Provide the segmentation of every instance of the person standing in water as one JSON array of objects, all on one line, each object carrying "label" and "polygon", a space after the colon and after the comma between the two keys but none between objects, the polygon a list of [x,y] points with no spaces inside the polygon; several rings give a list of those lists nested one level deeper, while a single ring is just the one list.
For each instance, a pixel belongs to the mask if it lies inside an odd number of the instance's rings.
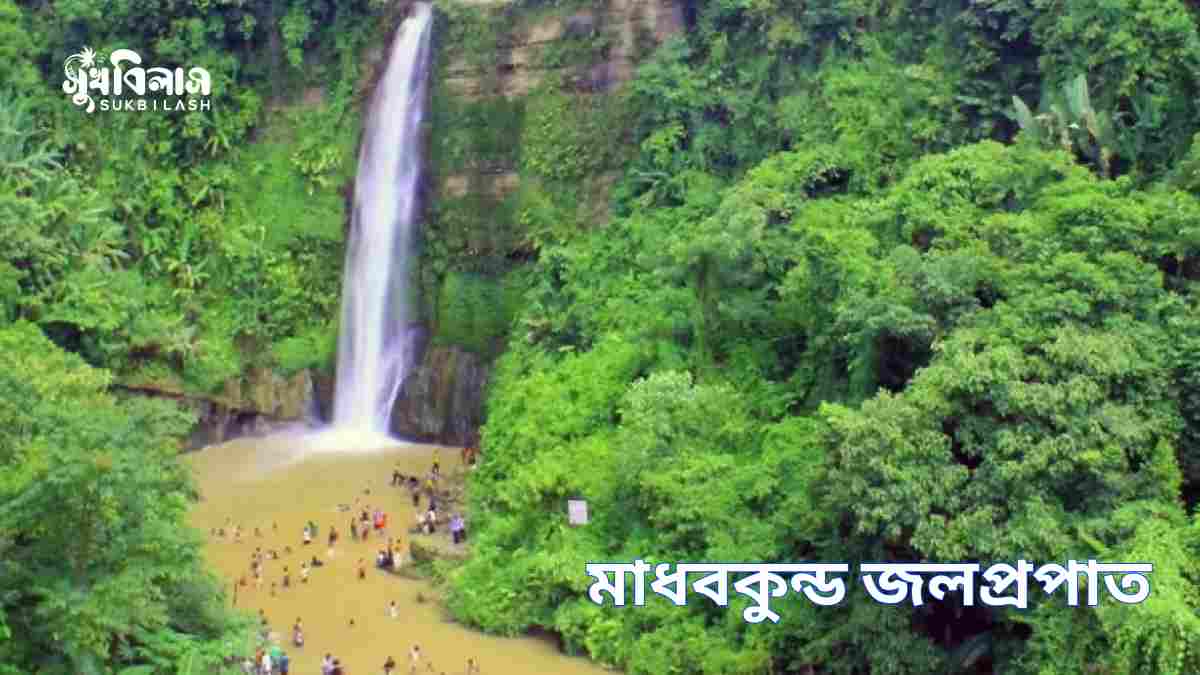
[{"label": "person standing in water", "polygon": [[411,494],[414,509],[418,508],[420,499],[419,488],[419,482],[416,476],[409,476],[407,487]]},{"label": "person standing in water", "polygon": [[410,651],[410,675],[415,675],[417,672],[419,664],[421,660],[421,653],[419,645],[414,644]]},{"label": "person standing in water", "polygon": [[333,558],[338,535],[336,530],[337,529],[331,526],[328,538],[328,556]]},{"label": "person standing in water", "polygon": [[461,515],[457,514],[450,520],[450,529],[452,537],[452,543],[457,544],[462,543],[465,537],[465,525]]}]

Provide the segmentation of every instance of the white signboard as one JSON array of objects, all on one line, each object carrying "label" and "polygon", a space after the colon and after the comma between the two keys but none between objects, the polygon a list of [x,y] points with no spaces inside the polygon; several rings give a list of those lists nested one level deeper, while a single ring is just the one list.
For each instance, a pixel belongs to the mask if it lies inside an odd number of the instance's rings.
[{"label": "white signboard", "polygon": [[568,507],[569,523],[572,525],[582,525],[587,524],[588,520],[587,502],[583,500],[568,500]]}]

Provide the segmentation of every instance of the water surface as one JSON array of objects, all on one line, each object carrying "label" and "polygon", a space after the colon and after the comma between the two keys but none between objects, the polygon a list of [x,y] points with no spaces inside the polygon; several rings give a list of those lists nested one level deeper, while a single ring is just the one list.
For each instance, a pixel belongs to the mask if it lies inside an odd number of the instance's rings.
[{"label": "water surface", "polygon": [[[403,525],[402,543],[407,552],[409,540],[407,529],[416,520],[407,491],[389,486],[392,469],[398,465],[404,474],[427,472],[436,449],[444,471],[461,471],[458,449],[411,445],[356,452],[345,449],[313,451],[301,437],[243,439],[189,454],[186,461],[193,466],[203,499],[192,511],[193,523],[206,533],[231,519],[244,529],[241,543],[208,537],[205,556],[229,584],[245,574],[251,585],[238,591],[237,606],[256,613],[261,608],[285,645],[290,644],[291,627],[297,618],[302,619],[307,643],[302,649],[288,647],[293,674],[319,673],[320,660],[327,651],[340,658],[350,675],[380,673],[389,654],[398,662],[397,674],[408,673],[408,651],[415,642],[430,661],[420,672],[464,674],[468,657],[477,659],[485,675],[594,675],[610,672],[584,659],[563,656],[548,639],[491,637],[454,623],[435,602],[418,602],[418,594],[430,597],[436,593],[428,582],[406,579],[374,569],[374,554],[387,540],[352,541],[348,535],[349,514],[338,510],[338,504],[358,504],[385,509],[393,535]],[[256,547],[279,550],[282,559],[265,562],[264,587],[256,591],[250,573],[250,557]],[[316,554],[326,565],[311,572],[308,584],[299,584],[299,564]],[[302,546],[302,527],[310,518],[319,525],[319,538],[311,546]],[[270,595],[270,582],[280,583],[284,564],[292,571],[292,587]],[[327,535],[331,524],[342,534],[333,558],[327,557]],[[366,580],[357,579],[356,564],[365,557],[368,571]],[[394,600],[399,608],[399,618],[391,619],[387,607]],[[292,546],[292,555],[282,553],[285,546]],[[254,537],[256,526],[263,537]]]}]

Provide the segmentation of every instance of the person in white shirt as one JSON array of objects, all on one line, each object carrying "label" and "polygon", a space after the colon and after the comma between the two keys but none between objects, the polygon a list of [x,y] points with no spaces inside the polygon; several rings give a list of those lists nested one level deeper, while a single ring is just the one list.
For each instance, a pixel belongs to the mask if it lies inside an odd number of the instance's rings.
[{"label": "person in white shirt", "polygon": [[418,668],[421,658],[421,652],[419,646],[415,644],[410,651],[410,674],[413,674],[417,673]]}]

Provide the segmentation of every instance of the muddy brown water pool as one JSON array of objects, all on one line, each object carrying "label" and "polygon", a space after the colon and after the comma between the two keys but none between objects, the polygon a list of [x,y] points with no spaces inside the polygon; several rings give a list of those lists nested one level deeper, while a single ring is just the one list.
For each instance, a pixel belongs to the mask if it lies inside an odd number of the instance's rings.
[{"label": "muddy brown water pool", "polygon": [[[410,444],[373,451],[311,451],[301,437],[276,437],[237,440],[187,455],[186,461],[193,469],[203,500],[191,510],[192,523],[206,534],[205,557],[230,589],[243,574],[250,584],[237,590],[236,607],[256,614],[260,608],[289,656],[293,675],[320,674],[321,659],[328,652],[340,659],[348,675],[380,674],[389,655],[397,662],[396,673],[409,673],[409,649],[417,643],[425,659],[419,673],[465,674],[467,659],[476,659],[483,675],[595,675],[612,672],[584,659],[563,655],[550,640],[531,637],[507,638],[488,636],[453,622],[435,600],[431,584],[376,570],[374,556],[387,542],[373,534],[367,542],[351,540],[349,532],[350,513],[338,509],[344,504],[384,509],[392,537],[398,535],[407,554],[410,536],[407,531],[416,519],[409,492],[389,485],[395,467],[405,474],[426,473],[437,451],[443,472],[460,470],[459,449]],[[249,562],[256,547],[278,550],[281,558],[264,562],[264,585],[256,590]],[[208,534],[230,521],[242,525],[241,543]],[[300,564],[315,555],[326,564],[311,571],[308,583],[300,583]],[[302,529],[309,520],[317,522],[320,536],[310,545],[302,545]],[[300,618],[306,642],[302,648],[291,646],[291,627]],[[341,535],[332,557],[328,557],[327,535],[333,525]],[[283,566],[290,568],[291,588],[282,588]],[[366,579],[356,578],[359,559],[366,560]],[[390,617],[389,603],[398,605],[398,618]]]}]

